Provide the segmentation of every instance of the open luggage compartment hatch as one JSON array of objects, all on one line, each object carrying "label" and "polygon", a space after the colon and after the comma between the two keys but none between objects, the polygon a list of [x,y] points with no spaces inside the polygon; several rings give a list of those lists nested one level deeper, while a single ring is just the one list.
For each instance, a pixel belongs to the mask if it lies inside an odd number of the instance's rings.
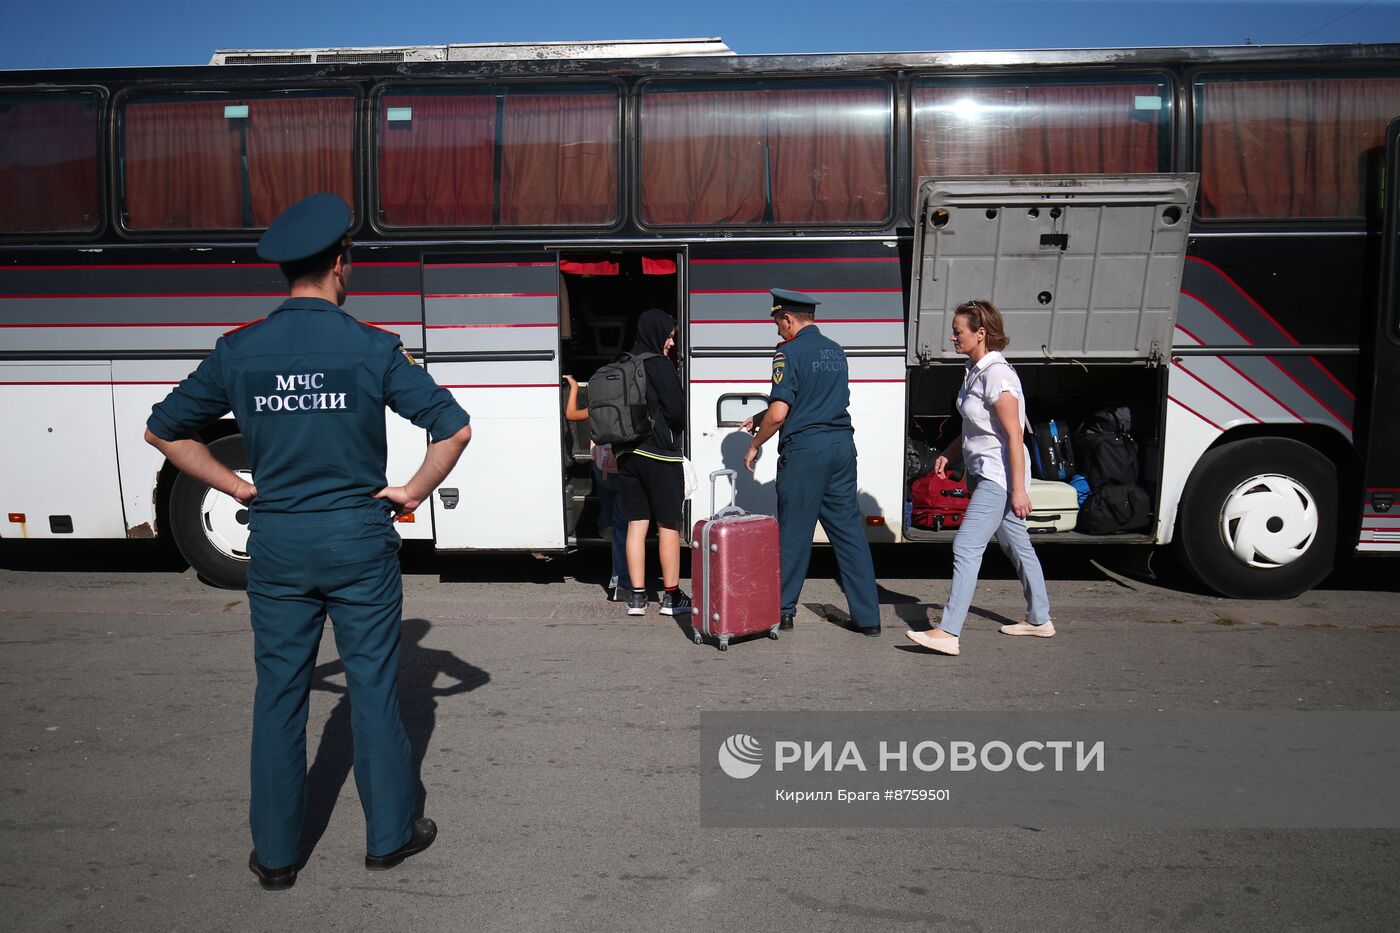
[{"label": "open luggage compartment hatch", "polygon": [[952,316],[958,304],[974,298],[991,300],[1000,309],[1013,342],[1004,353],[1013,360],[1060,358],[1158,364],[1170,351],[1198,174],[1146,174],[1138,175],[1038,175],[923,178],[914,246],[907,353],[910,366],[960,359],[948,343]]}]

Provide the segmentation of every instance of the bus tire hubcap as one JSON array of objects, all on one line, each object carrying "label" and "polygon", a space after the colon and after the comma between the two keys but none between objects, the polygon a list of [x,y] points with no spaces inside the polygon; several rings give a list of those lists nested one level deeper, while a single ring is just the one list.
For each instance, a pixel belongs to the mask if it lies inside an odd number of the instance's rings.
[{"label": "bus tire hubcap", "polygon": [[[201,529],[211,544],[223,555],[236,560],[247,560],[248,525],[249,517],[248,508],[229,495],[211,488],[205,492],[201,503],[200,514]],[[251,473],[247,470],[236,470],[234,474],[246,482],[252,483]]]},{"label": "bus tire hubcap", "polygon": [[1220,517],[1220,532],[1226,547],[1241,561],[1249,566],[1264,569],[1285,566],[1301,558],[1314,542],[1318,532],[1319,518],[1317,505],[1308,489],[1290,477],[1274,474],[1255,475],[1236,486],[1225,499]]}]

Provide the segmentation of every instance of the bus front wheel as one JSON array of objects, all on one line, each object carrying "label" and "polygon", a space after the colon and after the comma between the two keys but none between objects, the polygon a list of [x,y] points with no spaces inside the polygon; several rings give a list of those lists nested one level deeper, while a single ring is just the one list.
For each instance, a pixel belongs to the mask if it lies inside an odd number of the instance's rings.
[{"label": "bus front wheel", "polygon": [[1321,582],[1331,572],[1336,550],[1337,506],[1336,466],[1319,452],[1297,441],[1274,438],[1256,438],[1233,442],[1208,451],[1199,461],[1183,492],[1175,545],[1184,562],[1201,582],[1224,597],[1256,599],[1284,599],[1294,597]]},{"label": "bus front wheel", "polygon": [[[249,510],[233,498],[181,472],[172,485],[169,503],[169,518],[172,536],[182,556],[205,580],[221,588],[246,589],[248,528]],[[245,481],[253,482],[247,456],[241,435],[233,435],[213,441],[208,447],[215,458]]]}]

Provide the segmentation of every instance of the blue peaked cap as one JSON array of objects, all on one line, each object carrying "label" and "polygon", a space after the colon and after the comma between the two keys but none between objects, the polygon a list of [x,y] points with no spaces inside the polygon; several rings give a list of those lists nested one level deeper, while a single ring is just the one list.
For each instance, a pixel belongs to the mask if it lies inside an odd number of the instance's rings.
[{"label": "blue peaked cap", "polygon": [[351,208],[340,196],[328,193],[317,193],[296,202],[273,221],[260,240],[257,249],[258,255],[268,261],[284,264],[308,258],[330,249],[340,241],[349,229],[351,221]]},{"label": "blue peaked cap", "polygon": [[770,290],[773,301],[771,313],[792,312],[810,314],[814,315],[816,306],[821,303],[807,294],[786,289],[775,288]]}]

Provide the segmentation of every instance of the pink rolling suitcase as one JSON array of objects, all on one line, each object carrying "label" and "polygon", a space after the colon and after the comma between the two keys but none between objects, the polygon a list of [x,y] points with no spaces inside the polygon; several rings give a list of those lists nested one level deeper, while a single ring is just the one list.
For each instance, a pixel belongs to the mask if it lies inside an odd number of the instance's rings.
[{"label": "pink rolling suitcase", "polygon": [[[775,517],[745,513],[734,501],[736,470],[719,470],[710,474],[712,518],[696,521],[692,536],[692,589],[695,607],[691,619],[694,643],[701,644],[706,637],[717,639],[720,651],[727,650],[730,639],[766,631],[771,639],[777,639],[780,619],[780,580],[779,527]],[[731,485],[731,503],[715,512],[716,479],[727,474]]]}]

